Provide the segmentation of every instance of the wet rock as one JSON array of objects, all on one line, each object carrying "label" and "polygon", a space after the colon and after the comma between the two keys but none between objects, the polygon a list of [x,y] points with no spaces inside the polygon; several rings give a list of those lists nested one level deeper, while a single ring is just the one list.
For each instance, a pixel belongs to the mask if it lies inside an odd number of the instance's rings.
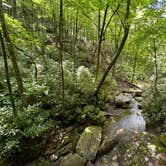
[{"label": "wet rock", "polygon": [[115,97],[115,102],[116,106],[126,108],[130,107],[129,106],[131,101],[131,97],[130,97],[127,95],[123,94],[119,94],[119,95]]},{"label": "wet rock", "polygon": [[134,89],[132,88],[124,88],[122,92],[125,93],[132,94],[130,95],[134,96]]},{"label": "wet rock", "polygon": [[138,102],[138,108],[140,109],[144,108],[141,106],[143,105],[141,101],[139,104]]},{"label": "wet rock", "polygon": [[143,102],[143,97],[135,97],[135,100],[139,102]]},{"label": "wet rock", "polygon": [[143,100],[143,98],[141,97],[135,97],[135,100],[139,102],[142,102]]},{"label": "wet rock", "polygon": [[83,166],[85,164],[86,160],[85,160],[77,154],[75,153],[73,154],[71,153],[67,155],[62,158],[61,159],[59,164],[57,165],[60,166]]},{"label": "wet rock", "polygon": [[137,97],[141,97],[143,92],[141,92],[143,91],[139,89],[134,91],[134,96]]},{"label": "wet rock", "polygon": [[101,127],[97,126],[89,126],[91,127],[87,127],[82,134],[83,135],[81,135],[76,147],[76,152],[81,156],[87,160],[94,160],[100,145],[101,139],[101,134],[102,130]]}]

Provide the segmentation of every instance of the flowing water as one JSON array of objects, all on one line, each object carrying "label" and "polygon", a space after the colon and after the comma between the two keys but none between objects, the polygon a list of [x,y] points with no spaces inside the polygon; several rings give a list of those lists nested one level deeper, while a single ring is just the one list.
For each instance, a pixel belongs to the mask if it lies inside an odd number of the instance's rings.
[{"label": "flowing water", "polygon": [[123,129],[125,129],[125,130],[133,132],[138,131],[144,131],[145,129],[145,121],[141,113],[141,110],[138,109],[138,105],[139,103],[134,99],[132,99],[131,102],[131,108],[130,110],[131,114],[126,116],[123,118],[118,122],[117,122],[116,126],[117,125]]},{"label": "flowing water", "polygon": [[[126,114],[124,116],[114,123],[110,123],[105,129],[103,134],[104,134],[103,146],[108,141],[117,139],[119,143],[114,149],[113,153],[111,150],[108,154],[100,157],[94,164],[94,166],[117,166],[119,165],[117,160],[118,160],[117,156],[119,152],[118,147],[119,146],[127,143],[132,141],[133,139],[137,134],[137,133],[142,132],[145,130],[145,121],[141,113],[141,109],[140,111],[138,107],[139,103],[138,101],[137,101],[133,98],[131,98],[130,108],[126,111],[129,111],[129,114]],[[124,112],[127,110],[125,109],[117,109],[113,110],[116,112],[116,111],[120,114],[124,114]],[[117,158],[114,160],[115,156]]]}]

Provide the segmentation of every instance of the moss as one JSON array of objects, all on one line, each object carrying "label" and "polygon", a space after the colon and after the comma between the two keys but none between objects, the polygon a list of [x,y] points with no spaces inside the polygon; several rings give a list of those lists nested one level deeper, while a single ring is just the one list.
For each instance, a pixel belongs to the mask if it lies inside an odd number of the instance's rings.
[{"label": "moss", "polygon": [[160,150],[162,152],[166,153],[166,133],[163,133],[165,134],[161,134],[156,140],[156,144],[159,151]]}]

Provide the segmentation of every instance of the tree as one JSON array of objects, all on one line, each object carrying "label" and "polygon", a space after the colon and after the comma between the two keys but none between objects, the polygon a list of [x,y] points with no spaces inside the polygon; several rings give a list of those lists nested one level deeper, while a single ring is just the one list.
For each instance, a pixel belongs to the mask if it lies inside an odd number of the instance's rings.
[{"label": "tree", "polygon": [[8,31],[6,25],[5,19],[3,11],[2,0],[0,0],[0,20],[2,28],[3,35],[5,39],[7,46],[11,59],[12,65],[13,65],[13,69],[17,83],[18,87],[18,90],[20,97],[21,100],[23,105],[25,106],[26,104],[26,102],[24,94],[24,90],[23,83],[20,70],[17,63],[17,60],[14,48],[13,47],[10,37],[8,33]]},{"label": "tree", "polygon": [[121,53],[121,51],[122,51],[128,37],[130,25],[128,21],[130,12],[130,0],[127,0],[126,10],[125,17],[125,24],[123,28],[124,28],[124,32],[123,37],[121,41],[120,45],[116,53],[115,54],[113,59],[109,65],[104,73],[100,82],[97,87],[95,92],[94,95],[97,96],[107,76],[109,72],[112,68],[114,64],[115,64]]},{"label": "tree", "polygon": [[7,54],[6,53],[4,41],[1,31],[0,32],[0,38],[2,49],[2,53],[4,61],[5,71],[6,75],[6,79],[9,93],[10,101],[11,99],[11,104],[13,111],[13,115],[16,116],[17,116],[17,113],[14,100],[13,97],[12,89],[10,81],[10,78],[8,66]]},{"label": "tree", "polygon": [[62,53],[63,49],[63,0],[60,0],[60,14],[59,29],[59,37],[60,51],[60,60],[61,74],[61,81],[62,95],[63,103],[64,101],[64,92],[65,94],[64,89],[64,76],[63,61],[63,51]]}]

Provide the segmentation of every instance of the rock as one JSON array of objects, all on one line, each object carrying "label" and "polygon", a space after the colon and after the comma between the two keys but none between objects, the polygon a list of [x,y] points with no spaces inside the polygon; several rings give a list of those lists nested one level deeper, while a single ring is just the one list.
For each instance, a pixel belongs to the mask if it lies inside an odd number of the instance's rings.
[{"label": "rock", "polygon": [[60,149],[59,153],[60,157],[62,155],[66,155],[66,154],[71,152],[72,150],[72,145],[73,147],[72,143],[70,143],[66,145]]},{"label": "rock", "polygon": [[135,90],[134,93],[135,95],[133,96],[137,97],[141,97],[143,92],[141,91],[143,90]]},{"label": "rock", "polygon": [[127,95],[123,94],[119,94],[119,95],[115,97],[115,102],[116,106],[126,108],[128,108],[131,101],[131,98]]},{"label": "rock", "polygon": [[102,131],[101,127],[97,126],[92,126],[85,128],[84,132],[81,134],[83,135],[81,135],[76,147],[76,152],[81,156],[87,160],[94,160],[95,158],[100,145],[101,139],[101,135]]},{"label": "rock", "polygon": [[132,88],[125,88],[121,91],[124,93],[127,93],[132,95],[133,97],[134,93],[134,89]]},{"label": "rock", "polygon": [[90,161],[88,161],[86,165],[87,166],[93,166],[92,162]]},{"label": "rock", "polygon": [[53,153],[50,157],[50,160],[53,161],[57,160],[58,158],[58,156],[54,154]]},{"label": "rock", "polygon": [[143,98],[141,97],[135,97],[135,100],[139,102],[142,102],[143,100]]},{"label": "rock", "polygon": [[59,164],[57,165],[60,166],[83,166],[85,164],[86,160],[79,156],[78,154],[74,153],[75,154],[70,153],[69,154],[65,156],[62,158],[61,159]]},{"label": "rock", "polygon": [[142,109],[142,102],[138,103],[138,108],[141,109]]}]

